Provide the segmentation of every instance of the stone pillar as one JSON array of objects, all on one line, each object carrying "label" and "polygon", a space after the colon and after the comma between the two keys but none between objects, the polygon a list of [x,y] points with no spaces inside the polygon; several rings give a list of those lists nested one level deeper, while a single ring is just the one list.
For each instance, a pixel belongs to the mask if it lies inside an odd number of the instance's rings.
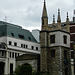
[{"label": "stone pillar", "polygon": [[9,58],[8,54],[9,55],[7,50],[6,55],[5,66],[5,70],[4,74],[7,75],[8,75],[10,70],[9,69]]}]

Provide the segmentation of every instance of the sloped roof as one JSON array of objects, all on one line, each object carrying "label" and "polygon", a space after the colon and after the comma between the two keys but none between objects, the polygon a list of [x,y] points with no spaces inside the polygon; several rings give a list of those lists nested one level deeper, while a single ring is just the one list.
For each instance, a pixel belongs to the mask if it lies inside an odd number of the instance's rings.
[{"label": "sloped roof", "polygon": [[35,42],[37,42],[30,31],[22,28],[22,27],[17,25],[11,24],[6,22],[0,21],[0,37],[4,36],[8,36],[16,38],[25,40]]},{"label": "sloped roof", "polygon": [[37,59],[40,59],[40,54],[24,54],[18,57],[16,57],[17,62],[18,61],[25,60]]}]

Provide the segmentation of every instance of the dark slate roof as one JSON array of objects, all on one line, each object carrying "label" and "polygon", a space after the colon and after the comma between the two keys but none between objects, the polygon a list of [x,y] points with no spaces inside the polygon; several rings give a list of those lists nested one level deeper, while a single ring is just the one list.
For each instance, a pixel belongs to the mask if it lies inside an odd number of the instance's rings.
[{"label": "dark slate roof", "polygon": [[24,54],[18,57],[16,57],[17,62],[18,61],[25,60],[37,59],[40,59],[40,54],[34,54],[30,53],[32,54]]},{"label": "dark slate roof", "polygon": [[22,28],[22,27],[17,25],[11,24],[6,22],[0,21],[0,37],[4,36],[8,36],[16,38],[25,40],[35,42],[37,42],[30,31]]}]

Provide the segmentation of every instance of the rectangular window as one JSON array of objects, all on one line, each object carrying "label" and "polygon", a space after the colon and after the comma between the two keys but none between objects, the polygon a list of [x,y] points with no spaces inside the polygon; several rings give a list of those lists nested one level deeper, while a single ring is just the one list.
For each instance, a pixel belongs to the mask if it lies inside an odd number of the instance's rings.
[{"label": "rectangular window", "polygon": [[4,56],[4,51],[2,51],[2,56]]},{"label": "rectangular window", "polygon": [[38,47],[36,47],[36,50],[38,50]]},{"label": "rectangular window", "polygon": [[14,64],[10,63],[10,74],[12,75],[13,73],[13,65]]},{"label": "rectangular window", "polygon": [[34,46],[31,46],[31,49],[34,49]]},{"label": "rectangular window", "polygon": [[67,36],[65,34],[63,37],[64,41],[63,39],[65,45],[66,43],[67,45]]},{"label": "rectangular window", "polygon": [[21,44],[22,49],[23,48],[23,44]]},{"label": "rectangular window", "polygon": [[24,43],[24,47],[25,49],[25,45]]},{"label": "rectangular window", "polygon": [[18,43],[14,42],[14,46],[17,46],[17,44]]},{"label": "rectangular window", "polygon": [[67,59],[67,50],[64,50],[64,59]]},{"label": "rectangular window", "polygon": [[12,45],[12,43],[13,42],[9,41],[9,45]]},{"label": "rectangular window", "polygon": [[51,57],[55,57],[55,49],[54,49],[52,50],[51,51]]},{"label": "rectangular window", "polygon": [[55,35],[50,35],[50,44],[55,43]]},{"label": "rectangular window", "polygon": [[14,58],[14,52],[12,52],[12,58]]},{"label": "rectangular window", "polygon": [[11,59],[11,51],[9,56],[10,56]]},{"label": "rectangular window", "polygon": [[28,48],[28,45],[26,45],[26,48]]}]

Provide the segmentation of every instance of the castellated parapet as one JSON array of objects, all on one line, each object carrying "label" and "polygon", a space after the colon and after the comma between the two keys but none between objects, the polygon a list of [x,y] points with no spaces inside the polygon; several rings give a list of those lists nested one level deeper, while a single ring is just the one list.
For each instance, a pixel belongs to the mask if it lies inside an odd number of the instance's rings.
[{"label": "castellated parapet", "polygon": [[[48,24],[48,16],[46,19],[46,16],[44,20],[42,19],[44,21],[43,24],[45,25],[42,26],[42,30],[46,30],[50,31],[55,30],[60,30],[68,32],[70,32],[69,25],[69,24],[68,11],[67,14],[66,22],[61,22],[60,14],[60,10],[58,8],[58,16],[57,23],[55,23],[55,16],[53,14],[53,23],[52,24]],[[42,16],[42,18],[43,18],[43,17]]]}]

